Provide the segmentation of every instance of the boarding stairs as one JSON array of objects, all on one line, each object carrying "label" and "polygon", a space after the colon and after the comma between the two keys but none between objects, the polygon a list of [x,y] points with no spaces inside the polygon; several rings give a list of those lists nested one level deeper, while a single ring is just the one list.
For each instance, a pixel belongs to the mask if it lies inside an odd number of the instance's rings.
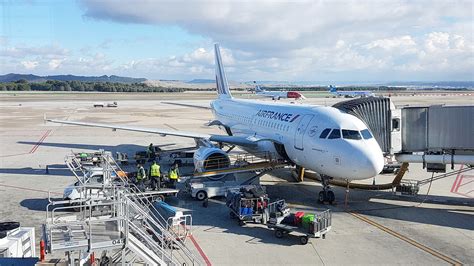
[{"label": "boarding stairs", "polygon": [[[101,164],[104,175],[104,180],[110,179],[113,174],[118,181],[106,183],[99,185],[85,185],[80,187],[86,196],[80,200],[53,200],[50,195],[47,210],[46,223],[43,227],[43,237],[48,252],[66,252],[69,257],[79,254],[79,264],[82,265],[92,253],[96,254],[101,253],[106,256],[108,260],[114,264],[130,265],[136,263],[143,263],[147,265],[198,265],[203,264],[186,245],[185,241],[191,233],[192,219],[190,215],[166,219],[156,210],[148,197],[144,197],[138,188],[128,182],[119,174],[121,170],[110,155],[103,152]],[[99,199],[89,196],[100,187],[103,197]],[[75,265],[73,261],[69,260],[69,265]],[[78,213],[71,212],[79,209]]]}]

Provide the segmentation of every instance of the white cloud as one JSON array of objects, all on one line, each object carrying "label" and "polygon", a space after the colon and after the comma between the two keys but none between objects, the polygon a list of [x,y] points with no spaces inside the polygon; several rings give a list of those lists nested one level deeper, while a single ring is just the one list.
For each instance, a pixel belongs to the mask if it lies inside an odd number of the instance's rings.
[{"label": "white cloud", "polygon": [[367,49],[380,48],[389,51],[391,51],[395,49],[403,49],[406,51],[413,51],[417,44],[416,43],[411,36],[405,35],[404,36],[389,38],[381,39],[373,41],[366,45]]},{"label": "white cloud", "polygon": [[[3,69],[24,69],[29,66],[31,70],[56,73],[90,74],[94,75],[111,74],[152,78],[175,79],[209,78],[214,75],[214,58],[212,42],[221,42],[223,60],[231,80],[356,80],[391,80],[399,78],[422,79],[426,78],[449,79],[453,77],[472,80],[474,65],[474,43],[472,31],[472,1],[412,1],[366,0],[328,1],[298,0],[289,1],[203,0],[188,1],[114,0],[80,0],[85,16],[94,20],[106,20],[110,22],[158,25],[162,27],[177,26],[188,33],[201,36],[203,41],[187,44],[187,52],[157,58],[154,54],[135,53],[143,41],[130,36],[130,41],[122,36],[112,37],[76,50],[67,49],[59,44],[49,45],[30,45],[12,44],[9,40],[1,38],[0,59],[4,62]],[[126,56],[114,57],[114,45],[118,44],[131,46],[132,41],[134,47]],[[166,41],[173,43],[187,43],[186,38]]]},{"label": "white cloud", "polygon": [[441,32],[433,32],[429,34],[425,42],[425,46],[429,52],[434,52],[442,50],[448,50],[449,48],[449,40],[450,36],[449,33]]},{"label": "white cloud", "polygon": [[34,69],[38,66],[39,62],[35,61],[22,61],[21,63],[24,67],[25,69],[30,70]]},{"label": "white cloud", "polygon": [[[433,71],[445,71],[444,75],[448,77],[456,71],[468,73],[473,71],[462,67],[471,67],[473,49],[472,18],[473,3],[469,1],[390,1],[386,0],[376,1],[365,0],[329,1],[298,0],[292,1],[245,1],[229,0],[217,1],[199,0],[188,2],[179,1],[81,0],[86,16],[96,19],[127,23],[162,25],[177,25],[188,32],[209,38],[209,47],[201,47],[183,55],[176,55],[167,61],[162,59],[137,60],[132,67],[145,69],[146,65],[157,71],[153,76],[180,71],[205,74],[212,73],[213,55],[210,43],[214,41],[219,42],[228,49],[224,55],[225,64],[237,79],[320,79],[336,77],[332,73],[347,75],[339,79],[351,79],[361,75],[368,79],[392,79],[395,70],[404,75],[408,70],[423,74]],[[457,65],[453,70],[449,65]]]},{"label": "white cloud", "polygon": [[53,59],[49,61],[48,65],[51,70],[59,69],[57,68],[60,66],[62,62],[62,60],[57,59]]}]

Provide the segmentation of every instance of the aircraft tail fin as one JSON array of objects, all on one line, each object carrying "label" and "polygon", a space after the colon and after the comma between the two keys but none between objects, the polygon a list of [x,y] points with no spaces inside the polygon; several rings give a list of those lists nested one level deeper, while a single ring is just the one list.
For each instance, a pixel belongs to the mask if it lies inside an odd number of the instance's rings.
[{"label": "aircraft tail fin", "polygon": [[254,80],[255,90],[255,92],[258,93],[259,92],[263,92],[264,91],[260,86],[259,84],[258,86]]},{"label": "aircraft tail fin", "polygon": [[330,85],[329,88],[329,92],[334,93],[338,92],[337,91],[336,87],[335,87],[332,85]]},{"label": "aircraft tail fin", "polygon": [[216,81],[217,91],[219,98],[232,98],[228,84],[226,76],[222,62],[220,51],[219,44],[216,43],[214,49],[215,47],[215,53],[216,75]]}]

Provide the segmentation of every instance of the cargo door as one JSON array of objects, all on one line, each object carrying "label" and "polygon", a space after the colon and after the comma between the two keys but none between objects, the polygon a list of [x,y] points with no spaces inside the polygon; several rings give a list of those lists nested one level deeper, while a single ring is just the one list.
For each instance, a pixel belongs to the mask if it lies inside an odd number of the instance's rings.
[{"label": "cargo door", "polygon": [[304,115],[301,119],[296,130],[294,137],[294,146],[295,148],[300,150],[304,150],[303,141],[304,135],[308,126],[314,115]]}]

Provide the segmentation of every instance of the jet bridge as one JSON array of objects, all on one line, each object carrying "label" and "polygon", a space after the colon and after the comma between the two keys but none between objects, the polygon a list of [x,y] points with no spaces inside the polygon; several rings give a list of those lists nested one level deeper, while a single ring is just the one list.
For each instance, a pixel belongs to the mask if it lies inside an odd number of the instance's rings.
[{"label": "jet bridge", "polygon": [[[344,112],[354,115],[366,123],[386,155],[395,155],[396,161],[407,167],[409,163],[423,163],[423,167],[429,172],[446,172],[446,165],[451,165],[451,172],[429,180],[432,181],[450,176],[460,172],[453,169],[455,164],[466,164],[470,170],[474,164],[474,140],[473,136],[474,128],[474,105],[460,106],[450,106],[442,105],[406,107],[397,110],[389,98],[377,97],[367,97],[337,103],[332,106]],[[398,176],[392,182],[381,187],[391,187],[399,186],[403,174]],[[381,189],[380,185],[368,186],[363,185],[364,189]],[[425,182],[416,182],[416,188],[427,183]],[[354,184],[355,188],[360,184]]]},{"label": "jet bridge", "polygon": [[373,134],[384,154],[390,154],[392,151],[392,136],[391,132],[392,130],[391,123],[393,106],[390,101],[390,98],[378,97],[366,97],[362,98],[359,98],[347,101],[340,102],[333,105],[337,109],[355,116],[364,121]]},{"label": "jet bridge", "polygon": [[414,162],[423,163],[427,170],[433,172],[446,172],[446,165],[451,165],[451,169],[454,169],[454,164],[461,164],[474,165],[474,140],[473,136],[474,128],[474,105],[466,106],[456,106],[434,105],[435,106],[413,107],[406,107],[402,109],[402,149],[400,153],[395,155],[397,160],[403,162]]}]

